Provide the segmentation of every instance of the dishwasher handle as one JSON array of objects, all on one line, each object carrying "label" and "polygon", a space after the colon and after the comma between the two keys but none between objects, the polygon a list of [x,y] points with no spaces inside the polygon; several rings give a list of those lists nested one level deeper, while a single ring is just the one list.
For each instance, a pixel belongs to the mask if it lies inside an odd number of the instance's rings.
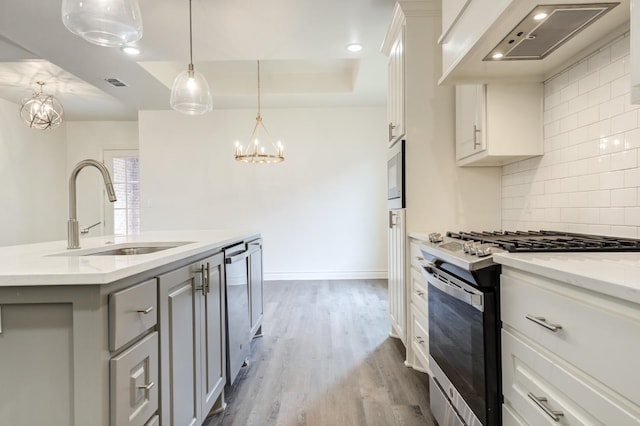
[{"label": "dishwasher handle", "polygon": [[225,264],[229,264],[236,263],[245,259],[251,255],[257,252],[261,249],[261,245],[252,244],[250,243],[248,248],[242,252],[235,254],[231,256],[225,256]]}]

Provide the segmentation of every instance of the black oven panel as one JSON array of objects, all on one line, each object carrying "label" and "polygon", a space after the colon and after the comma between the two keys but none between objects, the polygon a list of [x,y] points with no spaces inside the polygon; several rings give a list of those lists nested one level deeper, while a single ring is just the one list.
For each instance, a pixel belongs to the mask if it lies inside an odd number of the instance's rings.
[{"label": "black oven panel", "polygon": [[[429,311],[429,355],[467,405],[467,407],[454,407],[460,413],[470,409],[476,417],[475,421],[464,420],[470,424],[500,425],[500,403],[499,334],[497,288],[477,288],[434,265],[424,269],[429,283],[428,301]],[[439,382],[436,374],[435,381]],[[438,384],[444,388],[444,384]]]}]

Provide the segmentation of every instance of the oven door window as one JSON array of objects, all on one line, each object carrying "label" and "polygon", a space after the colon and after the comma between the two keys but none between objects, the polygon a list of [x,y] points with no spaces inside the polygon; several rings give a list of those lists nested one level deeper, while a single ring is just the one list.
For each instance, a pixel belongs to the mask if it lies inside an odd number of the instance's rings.
[{"label": "oven door window", "polygon": [[485,351],[483,335],[483,313],[472,306],[447,294],[429,283],[429,350],[430,354],[481,422],[485,425]]}]

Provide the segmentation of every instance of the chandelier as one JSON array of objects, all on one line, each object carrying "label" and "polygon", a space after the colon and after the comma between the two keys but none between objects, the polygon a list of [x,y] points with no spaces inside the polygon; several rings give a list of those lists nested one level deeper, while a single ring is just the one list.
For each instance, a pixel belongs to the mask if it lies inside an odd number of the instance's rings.
[{"label": "chandelier", "polygon": [[[260,61],[257,61],[258,102],[258,111],[254,127],[249,139],[249,145],[245,148],[237,140],[235,144],[235,160],[248,163],[278,163],[284,161],[283,152],[284,147],[280,141],[274,144],[273,139],[264,124],[261,114],[261,93],[260,70]],[[261,144],[259,137],[261,130],[266,136],[268,145]]]},{"label": "chandelier", "polygon": [[174,81],[171,91],[170,100],[170,104],[173,109],[179,112],[190,115],[200,115],[212,110],[213,106],[212,98],[207,81],[202,74],[198,73],[194,70],[192,48],[192,21],[191,0],[189,0],[189,38],[190,62],[187,69],[179,74]]},{"label": "chandelier", "polygon": [[20,115],[22,119],[29,127],[41,130],[57,128],[62,123],[63,119],[63,108],[59,101],[49,94],[43,93],[44,82],[38,80],[37,84],[40,85],[40,92],[34,93],[32,97],[24,99],[20,111]]},{"label": "chandelier", "polygon": [[62,0],[62,7],[61,11],[63,23],[68,30],[89,42],[97,45],[110,47],[121,46],[138,41],[142,37],[143,29],[139,6],[137,0]]}]

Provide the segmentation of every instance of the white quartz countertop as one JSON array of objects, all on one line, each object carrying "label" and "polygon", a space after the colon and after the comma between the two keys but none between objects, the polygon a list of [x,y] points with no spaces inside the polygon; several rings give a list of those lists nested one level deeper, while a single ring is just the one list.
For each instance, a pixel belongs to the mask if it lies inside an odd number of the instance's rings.
[{"label": "white quartz countertop", "polygon": [[617,253],[611,252],[583,253],[502,253],[493,255],[493,259],[500,264],[558,280],[572,285],[640,304],[640,252],[633,252]]},{"label": "white quartz countertop", "polygon": [[[106,284],[211,250],[225,247],[242,240],[246,241],[260,236],[259,232],[232,230],[194,230],[190,231],[167,231],[149,232],[127,236],[111,236],[80,238],[81,249],[67,250],[67,240],[12,246],[0,247],[0,286],[72,285],[77,284]],[[113,255],[81,256],[102,248],[106,248],[139,244],[140,245],[165,245],[173,242],[188,243],[176,247],[147,254],[135,255]]]}]

